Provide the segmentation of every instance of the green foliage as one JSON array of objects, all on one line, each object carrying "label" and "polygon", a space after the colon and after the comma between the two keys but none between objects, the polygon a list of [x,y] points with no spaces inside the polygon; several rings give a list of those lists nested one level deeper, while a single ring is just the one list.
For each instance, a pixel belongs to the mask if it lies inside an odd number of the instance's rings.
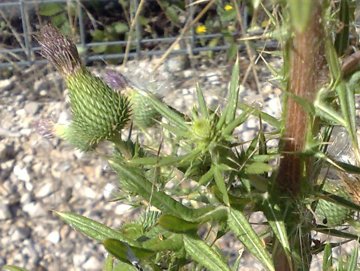
[{"label": "green foliage", "polygon": [[[70,100],[77,137],[77,145],[93,142],[82,134],[98,136],[99,130],[110,136],[100,137],[99,141],[109,140],[114,150],[107,158],[111,167],[119,177],[119,186],[123,192],[130,195],[132,203],[143,211],[139,218],[125,223],[120,229],[112,229],[88,218],[71,213],[55,212],[59,217],[78,231],[98,241],[110,254],[106,260],[103,270],[136,270],[139,266],[147,270],[234,270],[239,265],[241,254],[231,267],[229,256],[220,249],[223,235],[230,233],[268,270],[276,270],[277,265],[288,264],[291,270],[304,270],[312,254],[324,251],[323,270],[329,270],[336,266],[340,270],[356,270],[357,248],[351,255],[347,264],[340,260],[336,262],[331,253],[332,248],[342,243],[321,244],[311,248],[311,239],[301,238],[314,231],[353,240],[360,238],[358,232],[350,233],[334,227],[353,221],[352,212],[360,210],[360,206],[350,187],[360,187],[359,178],[344,179],[339,177],[335,187],[327,173],[320,177],[321,169],[331,167],[331,172],[340,176],[350,176],[360,171],[355,162],[338,161],[326,152],[333,125],[342,125],[348,133],[354,150],[358,150],[356,133],[354,87],[356,80],[342,78],[341,67],[335,47],[329,36],[333,33],[328,29],[326,40],[326,55],[329,66],[329,79],[319,91],[314,101],[309,101],[291,93],[287,93],[321,129],[315,135],[311,125],[305,133],[310,135],[303,150],[293,155],[298,158],[307,158],[314,165],[305,177],[298,195],[284,193],[285,187],[277,187],[277,160],[283,156],[278,147],[269,147],[268,140],[281,137],[285,122],[241,102],[240,67],[238,58],[233,67],[226,102],[221,109],[213,110],[207,106],[202,89],[198,84],[196,91],[198,103],[188,115],[181,114],[145,89],[137,88],[121,78],[120,89],[132,91],[127,98],[119,97],[119,88],[114,88],[82,70],[78,73],[66,73],[65,77],[71,91]],[[259,120],[261,126],[258,133],[249,143],[239,142],[237,131],[250,116]],[[304,31],[310,7],[308,0],[302,8],[306,13],[303,17],[298,14],[298,4],[292,1],[282,6],[291,14],[296,13],[292,23],[293,31]],[[129,133],[125,139],[119,134],[111,133],[124,128],[123,123],[117,128],[113,120],[126,119],[130,111],[138,129],[138,139],[133,140]],[[262,212],[266,218],[261,231],[255,229],[249,221],[249,215],[254,212]],[[231,23],[236,14],[233,9],[222,7],[222,24]],[[156,124],[161,137],[146,140],[148,129]],[[174,5],[160,1],[169,17],[173,16]],[[275,261],[279,251],[284,255],[282,264]],[[272,133],[264,132],[265,123],[273,129]],[[254,8],[259,8],[263,4],[253,1]],[[129,109],[122,113],[126,103]],[[291,19],[285,18],[283,24]],[[297,237],[301,245],[295,242]]]},{"label": "green foliage", "polygon": [[63,3],[44,3],[40,4],[39,11],[39,15],[43,16],[48,18],[52,24],[53,25],[60,29],[63,34],[69,35],[72,33],[72,29],[71,20],[68,19],[71,18],[76,18],[76,14],[77,8],[75,2],[70,1],[65,4]]},{"label": "green foliage", "polygon": [[[94,30],[90,32],[92,39],[93,42],[106,42],[117,41],[119,40],[121,36],[125,36],[129,29],[128,25],[122,22],[115,22],[111,24],[106,26],[103,30],[97,29]],[[121,46],[117,45],[98,45],[100,46],[95,46],[91,49],[96,53],[107,53],[109,54],[122,53],[123,50]]]}]

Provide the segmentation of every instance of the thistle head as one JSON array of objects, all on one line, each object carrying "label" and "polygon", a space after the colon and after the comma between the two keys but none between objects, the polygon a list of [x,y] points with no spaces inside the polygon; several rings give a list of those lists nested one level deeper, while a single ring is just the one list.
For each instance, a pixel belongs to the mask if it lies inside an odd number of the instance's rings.
[{"label": "thistle head", "polygon": [[69,76],[73,74],[80,69],[82,69],[82,64],[76,46],[73,41],[66,37],[62,34],[54,27],[49,24],[41,28],[40,33],[36,37],[41,47],[41,55],[54,65],[59,72],[65,77]]},{"label": "thistle head", "polygon": [[52,25],[47,25],[41,29],[38,39],[42,50],[42,55],[52,63],[63,76],[69,89],[70,106],[72,113],[72,120],[69,126],[55,126],[55,133],[69,142],[76,147],[84,151],[93,150],[102,140],[114,140],[126,125],[131,115],[131,110],[128,98],[121,93],[113,91],[103,80],[95,76],[82,65],[76,46],[72,41],[64,36],[56,29]]},{"label": "thistle head", "polygon": [[139,91],[124,75],[119,72],[111,70],[107,70],[103,77],[105,82],[116,92],[121,93],[125,95],[129,98],[131,106],[132,112],[132,119],[135,125],[140,128],[146,128],[154,126],[157,122],[157,121],[161,116],[151,103],[148,97],[144,97]]},{"label": "thistle head", "polygon": [[129,82],[127,78],[122,74],[119,72],[112,70],[107,70],[104,74],[103,78],[106,83],[114,90],[118,92],[121,92],[129,87]]}]

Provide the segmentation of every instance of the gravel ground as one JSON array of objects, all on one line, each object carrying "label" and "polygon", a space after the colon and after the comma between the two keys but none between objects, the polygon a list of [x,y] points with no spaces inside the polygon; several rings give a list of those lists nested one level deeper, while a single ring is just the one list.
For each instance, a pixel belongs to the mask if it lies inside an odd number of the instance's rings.
[{"label": "gravel ground", "polygon": [[[64,121],[70,118],[65,99],[66,93],[61,79],[57,73],[45,71],[42,76],[34,75],[39,73],[39,68],[33,68],[26,71],[21,75],[0,81],[0,235],[0,265],[13,264],[32,270],[101,270],[103,260],[106,254],[102,246],[71,229],[52,214],[51,210],[71,211],[104,223],[109,226],[118,227],[124,221],[135,215],[136,211],[125,204],[110,202],[117,189],[117,178],[106,166],[106,162],[93,154],[85,154],[75,150],[60,139],[41,137],[36,131],[36,124],[39,120],[48,119]],[[161,94],[166,102],[181,111],[188,112],[194,102],[195,83],[199,81],[204,90],[208,104],[215,106],[223,102],[230,73],[230,68],[226,66],[208,67],[204,63],[195,69],[183,69],[180,59],[172,59],[156,73],[151,73],[157,59],[144,61],[130,62],[127,68],[111,67],[122,71],[131,79],[140,84],[146,83],[147,87]],[[273,116],[280,117],[280,91],[265,80],[270,76],[262,71],[262,75],[260,87],[261,91],[254,90],[246,85],[240,98],[250,103],[256,103]],[[259,122],[250,118],[239,135],[240,140],[251,140],[254,136]],[[242,246],[232,238],[225,238],[222,244],[224,250],[235,254]],[[261,270],[255,260],[245,253],[242,270]],[[262,217],[258,213],[255,222]]]}]

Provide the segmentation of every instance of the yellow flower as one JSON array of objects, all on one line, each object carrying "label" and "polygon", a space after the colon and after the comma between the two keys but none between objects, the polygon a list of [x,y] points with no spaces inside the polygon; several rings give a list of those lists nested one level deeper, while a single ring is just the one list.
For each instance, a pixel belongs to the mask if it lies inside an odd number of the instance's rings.
[{"label": "yellow flower", "polygon": [[233,10],[233,6],[229,4],[226,4],[224,7],[225,12],[226,11],[230,11]]},{"label": "yellow flower", "polygon": [[201,34],[206,33],[207,29],[205,25],[199,25],[195,28],[197,29],[195,30],[197,34]]}]

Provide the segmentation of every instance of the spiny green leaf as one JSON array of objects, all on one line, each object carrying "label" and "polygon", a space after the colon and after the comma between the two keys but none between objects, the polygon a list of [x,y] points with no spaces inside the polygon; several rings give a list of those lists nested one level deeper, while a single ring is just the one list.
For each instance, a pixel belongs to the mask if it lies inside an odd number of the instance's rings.
[{"label": "spiny green leaf", "polygon": [[111,238],[119,240],[127,243],[132,245],[136,245],[137,243],[129,239],[124,236],[118,231],[110,228],[100,223],[80,215],[75,214],[70,212],[59,212],[55,211],[54,213],[60,217],[64,221],[72,227],[77,230],[91,238],[101,242],[107,239]]},{"label": "spiny green leaf", "polygon": [[212,166],[214,169],[214,176],[215,182],[218,188],[222,195],[222,199],[227,206],[229,206],[229,197],[228,195],[224,177],[223,176],[223,171],[219,165],[214,165]]},{"label": "spiny green leaf", "polygon": [[289,262],[291,262],[291,251],[287,234],[285,224],[283,217],[282,217],[277,205],[267,198],[265,198],[262,207],[263,205],[263,210],[268,222],[274,233],[277,238],[282,246],[284,250]]},{"label": "spiny green leaf", "polygon": [[159,219],[158,224],[165,229],[172,232],[178,233],[182,233],[196,231],[199,226],[199,224],[197,223],[189,222],[172,215],[162,215]]},{"label": "spiny green leaf", "polygon": [[250,164],[247,164],[245,168],[245,172],[248,174],[263,174],[272,171],[272,168],[269,164],[260,162],[254,162]]},{"label": "spiny green leaf", "polygon": [[267,123],[278,129],[282,128],[281,127],[281,121],[280,121],[276,118],[260,110],[249,105],[243,103],[239,103],[239,108],[246,111],[246,110],[256,117],[261,116],[262,120]]},{"label": "spiny green leaf", "polygon": [[340,3],[339,18],[339,22],[342,26],[341,30],[337,32],[334,45],[339,56],[341,56],[346,52],[344,51],[348,48],[349,42],[349,30],[350,24],[349,26],[350,16],[349,12],[350,14],[349,0],[341,0]]},{"label": "spiny green leaf", "polygon": [[120,241],[116,239],[107,239],[102,242],[104,246],[107,251],[118,259],[124,262],[129,263],[136,259],[144,260],[149,258],[155,255],[155,252],[142,248],[131,246],[124,242]]},{"label": "spiny green leaf", "polygon": [[202,117],[208,119],[209,119],[209,114],[205,99],[201,88],[199,84],[197,84],[196,87],[197,98],[199,105],[200,112]]},{"label": "spiny green leaf", "polygon": [[229,227],[244,245],[252,254],[254,256],[270,271],[275,271],[274,265],[272,261],[269,253],[264,246],[262,241],[253,229],[244,215],[240,212],[234,209],[230,208],[229,207],[228,225]]},{"label": "spiny green leaf", "polygon": [[318,232],[323,233],[326,235],[334,236],[335,237],[345,238],[354,240],[358,240],[360,239],[360,235],[353,234],[345,231],[338,230],[333,228],[329,228],[328,226],[322,225],[317,225],[313,230]]},{"label": "spiny green leaf", "polygon": [[149,249],[153,251],[170,251],[168,250],[175,251],[179,251],[182,247],[183,249],[183,244],[182,235],[174,233],[166,234],[166,232],[162,234],[161,233],[141,243],[143,248],[145,248]]},{"label": "spiny green leaf", "polygon": [[157,191],[152,183],[145,178],[134,168],[115,161],[108,161],[114,170],[118,173],[121,178],[121,181],[126,183],[127,188],[136,193],[140,195],[146,200],[159,209],[164,213],[172,214],[176,214],[183,219],[188,220],[192,215],[192,210],[178,202],[171,197],[165,193],[161,191]]},{"label": "spiny green leaf", "polygon": [[349,88],[344,82],[340,82],[336,89],[338,94],[342,114],[346,123],[345,127],[349,133],[354,149],[355,155],[358,161],[360,160],[360,155],[357,136],[356,123],[355,95],[354,91]]},{"label": "spiny green leaf", "polygon": [[250,114],[251,114],[253,110],[247,110],[243,112],[242,112],[240,116],[237,117],[225,126],[222,131],[223,136],[228,136],[232,134],[235,128],[236,128],[246,121],[249,115]]},{"label": "spiny green leaf", "polygon": [[322,270],[325,271],[331,270],[332,264],[332,249],[330,244],[328,243],[326,243],[324,250],[323,262],[322,266]]},{"label": "spiny green leaf", "polygon": [[174,109],[169,108],[167,105],[162,102],[152,94],[143,90],[138,90],[139,93],[145,97],[147,97],[149,102],[153,105],[153,106],[161,115],[169,120],[170,124],[178,128],[180,132],[184,133],[188,131],[188,127],[185,122],[183,117],[177,112],[176,113]]},{"label": "spiny green leaf", "polygon": [[351,254],[350,259],[347,265],[347,271],[355,271],[359,269],[357,269],[358,261],[358,246],[354,246],[356,247],[352,250]]},{"label": "spiny green leaf", "polygon": [[217,253],[215,249],[213,249],[209,246],[203,241],[199,239],[192,237],[189,235],[183,235],[184,247],[186,251],[188,256],[192,258],[195,261],[207,268],[207,270],[216,271],[222,270],[223,271],[232,271],[227,265],[222,257]]},{"label": "spiny green leaf", "polygon": [[239,64],[239,57],[237,57],[235,64],[232,70],[232,74],[229,89],[228,103],[226,107],[224,114],[226,111],[226,119],[225,123],[227,124],[233,121],[235,117],[238,103],[239,91],[240,91],[239,80],[240,73]]},{"label": "spiny green leaf", "polygon": [[112,255],[108,254],[104,262],[103,269],[103,271],[113,271],[113,269],[114,257]]}]

